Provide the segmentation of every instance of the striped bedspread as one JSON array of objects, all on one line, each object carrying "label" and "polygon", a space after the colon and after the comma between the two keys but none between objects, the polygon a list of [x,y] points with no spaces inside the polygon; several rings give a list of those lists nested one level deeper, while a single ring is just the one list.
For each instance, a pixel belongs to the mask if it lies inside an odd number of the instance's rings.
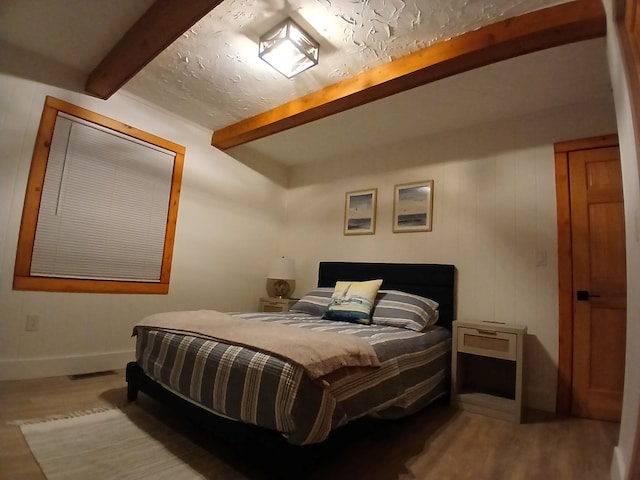
[{"label": "striped bedspread", "polygon": [[243,318],[362,337],[372,345],[381,363],[379,368],[346,368],[316,380],[309,378],[301,367],[281,358],[241,346],[231,345],[210,339],[145,328],[138,328],[136,360],[148,376],[183,397],[221,416],[279,431],[293,444],[309,444],[324,441],[332,430],[354,419],[365,415],[383,418],[395,418],[408,415],[448,392],[451,338],[449,330],[439,327],[431,327],[423,333],[388,326],[362,325],[325,320],[300,313],[244,313],[235,315]]}]

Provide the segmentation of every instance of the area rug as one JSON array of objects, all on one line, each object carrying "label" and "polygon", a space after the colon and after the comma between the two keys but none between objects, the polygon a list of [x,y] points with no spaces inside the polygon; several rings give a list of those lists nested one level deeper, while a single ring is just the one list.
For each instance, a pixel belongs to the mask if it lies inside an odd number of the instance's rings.
[{"label": "area rug", "polygon": [[48,480],[81,480],[188,479],[208,479],[233,480],[246,478],[205,449],[138,407],[134,405],[119,409],[115,409],[35,423],[27,423],[20,426],[28,445]]}]

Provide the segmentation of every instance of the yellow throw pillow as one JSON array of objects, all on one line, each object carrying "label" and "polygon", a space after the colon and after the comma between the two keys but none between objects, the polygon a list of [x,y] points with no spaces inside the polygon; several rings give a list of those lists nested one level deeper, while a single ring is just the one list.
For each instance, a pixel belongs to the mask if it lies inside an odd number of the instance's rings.
[{"label": "yellow throw pillow", "polygon": [[358,282],[342,281],[337,281],[328,307],[322,318],[326,319],[344,321],[363,324],[371,324],[371,312],[373,308],[377,293],[382,284],[382,279]]}]

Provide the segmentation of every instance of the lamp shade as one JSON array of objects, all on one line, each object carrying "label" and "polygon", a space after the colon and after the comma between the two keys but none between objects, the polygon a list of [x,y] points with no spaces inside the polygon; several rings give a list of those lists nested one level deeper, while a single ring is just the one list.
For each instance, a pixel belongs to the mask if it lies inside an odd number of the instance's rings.
[{"label": "lamp shade", "polygon": [[319,55],[319,44],[295,22],[291,18],[287,19],[261,37],[259,43],[259,57],[288,78],[292,77],[317,64]]},{"label": "lamp shade", "polygon": [[296,278],[295,271],[295,263],[293,259],[289,258],[281,257],[282,258],[275,259],[271,262],[268,274],[268,278],[286,280],[292,280]]},{"label": "lamp shade", "polygon": [[279,297],[288,298],[293,292],[295,288],[295,264],[294,259],[282,257],[281,258],[275,259],[271,262],[267,277],[267,282],[266,286],[267,292],[270,297]]}]

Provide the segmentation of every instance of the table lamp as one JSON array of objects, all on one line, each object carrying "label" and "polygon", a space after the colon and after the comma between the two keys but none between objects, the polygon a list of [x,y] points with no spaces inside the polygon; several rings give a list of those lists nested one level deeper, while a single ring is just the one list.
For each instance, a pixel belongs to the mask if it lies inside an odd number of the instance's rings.
[{"label": "table lamp", "polygon": [[295,264],[293,259],[282,257],[272,261],[268,272],[266,288],[267,292],[270,297],[289,298],[295,288]]}]

